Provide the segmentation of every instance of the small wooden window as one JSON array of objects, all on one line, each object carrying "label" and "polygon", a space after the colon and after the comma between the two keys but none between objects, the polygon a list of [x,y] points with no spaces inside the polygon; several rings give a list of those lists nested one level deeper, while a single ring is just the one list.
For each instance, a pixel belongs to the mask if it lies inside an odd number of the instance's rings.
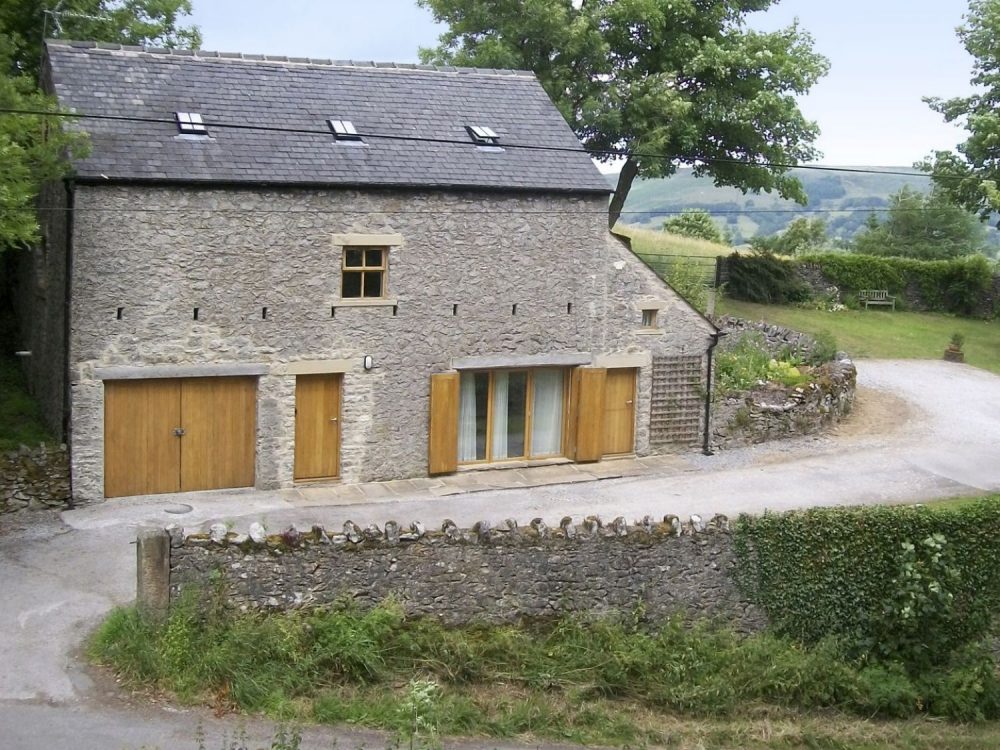
[{"label": "small wooden window", "polygon": [[644,309],[642,312],[642,326],[645,328],[655,328],[657,325],[658,310],[654,309]]},{"label": "small wooden window", "polygon": [[388,252],[386,247],[357,247],[349,246],[343,248],[342,275],[342,287],[341,294],[343,298],[380,298],[385,296]]}]

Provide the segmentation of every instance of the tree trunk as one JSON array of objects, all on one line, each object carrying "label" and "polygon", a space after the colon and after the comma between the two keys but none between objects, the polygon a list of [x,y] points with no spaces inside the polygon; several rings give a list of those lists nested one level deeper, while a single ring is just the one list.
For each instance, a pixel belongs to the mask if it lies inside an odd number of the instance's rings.
[{"label": "tree trunk", "polygon": [[619,219],[633,182],[639,171],[639,166],[633,157],[628,157],[621,169],[615,191],[610,202],[608,225],[612,230]]}]

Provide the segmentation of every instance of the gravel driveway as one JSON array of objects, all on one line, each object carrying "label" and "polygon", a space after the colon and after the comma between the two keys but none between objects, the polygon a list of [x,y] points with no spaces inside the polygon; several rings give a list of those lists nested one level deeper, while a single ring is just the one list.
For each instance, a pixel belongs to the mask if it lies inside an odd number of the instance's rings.
[{"label": "gravel driveway", "polygon": [[[276,493],[228,494],[195,500],[182,522],[189,526],[218,519],[244,526],[262,518],[271,529],[288,523],[338,525],[349,519],[359,523],[420,520],[430,527],[447,516],[464,526],[480,519],[514,518],[523,523],[539,515],[554,524],[564,515],[640,518],[645,515],[734,514],[816,505],[915,501],[1000,490],[1000,377],[968,366],[932,361],[863,361],[859,363],[859,395],[856,410],[833,434],[744,449],[716,456],[685,455],[686,466],[655,476],[436,498],[422,497],[349,506],[299,508]],[[164,512],[173,501],[114,502],[64,513],[61,520],[47,514],[5,518],[0,536],[0,575],[5,600],[0,612],[0,747],[12,750],[72,747],[76,750],[152,747],[187,749],[197,747],[196,726],[204,725],[208,750],[222,746],[222,733],[239,725],[236,720],[218,719],[204,712],[129,701],[106,676],[85,668],[78,652],[86,636],[110,608],[134,597],[134,539],[138,525],[177,522],[179,518]],[[306,747],[328,747],[335,738],[339,747],[383,746],[384,739],[376,734],[317,729],[307,735]],[[251,734],[264,738],[269,725],[249,723]]]}]

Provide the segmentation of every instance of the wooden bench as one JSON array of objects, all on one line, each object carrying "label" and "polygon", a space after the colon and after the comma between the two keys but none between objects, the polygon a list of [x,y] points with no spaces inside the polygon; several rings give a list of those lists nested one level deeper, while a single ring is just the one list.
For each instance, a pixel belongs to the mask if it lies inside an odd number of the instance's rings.
[{"label": "wooden bench", "polygon": [[895,297],[888,294],[888,290],[861,290],[858,296],[859,302],[864,304],[866,309],[873,305],[880,306],[890,306],[893,311],[895,308]]}]

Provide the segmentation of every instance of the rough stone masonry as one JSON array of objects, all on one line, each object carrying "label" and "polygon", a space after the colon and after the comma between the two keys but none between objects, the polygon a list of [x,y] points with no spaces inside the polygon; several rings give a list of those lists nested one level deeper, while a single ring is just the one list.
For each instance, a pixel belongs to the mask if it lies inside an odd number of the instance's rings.
[{"label": "rough stone masonry", "polygon": [[[398,601],[408,615],[433,616],[449,624],[476,622],[504,622],[577,613],[598,615],[639,612],[652,622],[677,614],[722,619],[747,632],[763,626],[763,616],[739,595],[730,575],[735,564],[728,520],[719,515],[707,523],[695,515],[686,523],[673,516],[627,524],[622,517],[606,524],[592,515],[578,525],[565,517],[556,529],[537,519],[522,527],[510,519],[496,526],[485,521],[465,530],[446,520],[440,530],[429,531],[417,522],[405,529],[395,522],[361,528],[349,521],[338,534],[315,525],[308,533],[291,528],[280,534],[269,534],[258,524],[252,524],[248,534],[236,534],[216,523],[209,532],[186,535],[178,527],[139,536],[139,591],[163,591],[163,582],[143,580],[143,575],[168,576],[170,602],[192,588],[204,595],[222,595],[232,607],[245,611],[317,607],[350,600],[365,610],[388,598]],[[166,597],[139,603],[157,610],[167,606]],[[145,558],[168,555],[169,566]]]}]

